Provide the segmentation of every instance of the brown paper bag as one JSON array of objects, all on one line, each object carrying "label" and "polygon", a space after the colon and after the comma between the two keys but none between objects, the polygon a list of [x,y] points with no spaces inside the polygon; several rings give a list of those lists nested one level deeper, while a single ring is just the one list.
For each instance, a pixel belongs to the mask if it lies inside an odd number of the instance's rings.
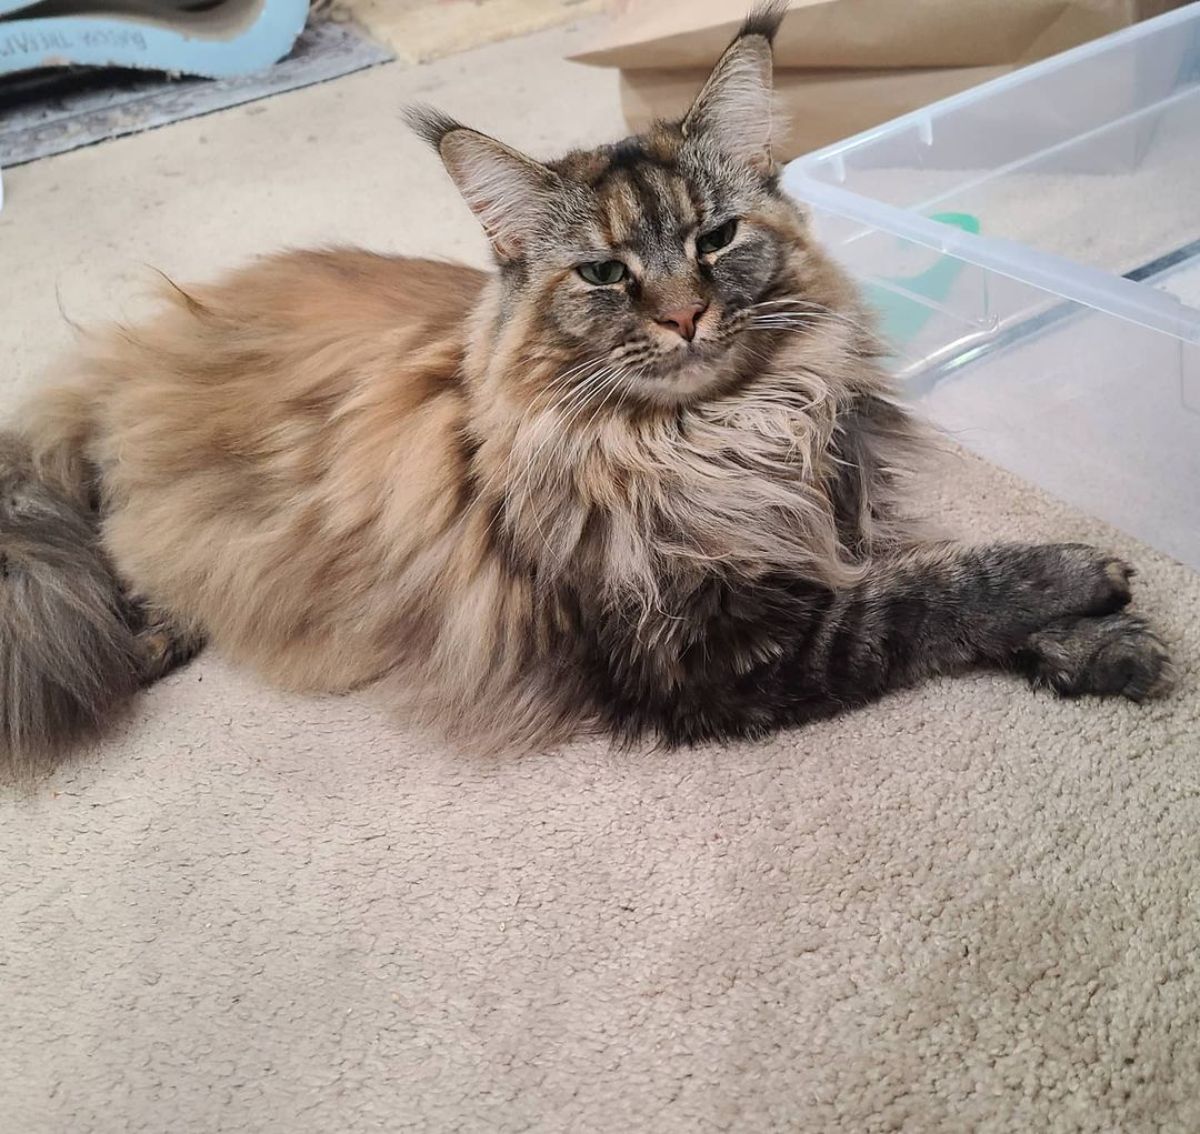
[{"label": "brown paper bag", "polygon": [[[776,87],[788,128],[778,156],[784,160],[843,138],[1022,66],[1180,5],[1181,0],[859,0],[792,0],[775,43]],[[640,130],[656,117],[674,117],[685,111],[709,70],[751,6],[747,0],[621,0],[598,44],[572,58],[586,64],[620,67],[623,109],[631,130]]]}]

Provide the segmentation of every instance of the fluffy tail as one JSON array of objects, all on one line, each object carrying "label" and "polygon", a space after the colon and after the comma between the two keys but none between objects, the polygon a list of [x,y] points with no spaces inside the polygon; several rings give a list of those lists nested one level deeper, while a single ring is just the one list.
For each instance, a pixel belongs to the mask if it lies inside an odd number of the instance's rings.
[{"label": "fluffy tail", "polygon": [[127,614],[121,588],[101,548],[94,516],[65,492],[37,477],[27,445],[13,436],[0,436],[0,779],[21,779],[45,767],[70,744],[98,731],[137,690],[141,682],[137,639]]}]

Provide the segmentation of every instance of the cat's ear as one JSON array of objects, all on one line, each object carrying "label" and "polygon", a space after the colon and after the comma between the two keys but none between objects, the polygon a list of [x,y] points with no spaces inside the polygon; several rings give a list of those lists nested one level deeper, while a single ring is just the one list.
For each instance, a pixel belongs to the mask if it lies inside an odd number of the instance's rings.
[{"label": "cat's ear", "polygon": [[773,0],[757,7],[745,21],[735,38],[721,57],[682,123],[685,137],[706,136],[722,151],[764,173],[772,169],[773,85],[772,43],[787,10],[784,0]]},{"label": "cat's ear", "polygon": [[434,110],[418,107],[407,110],[406,117],[413,129],[435,147],[453,181],[483,227],[498,256],[507,260],[519,257],[529,236],[541,227],[556,195],[562,190],[559,178],[548,168],[490,137],[466,127]]}]

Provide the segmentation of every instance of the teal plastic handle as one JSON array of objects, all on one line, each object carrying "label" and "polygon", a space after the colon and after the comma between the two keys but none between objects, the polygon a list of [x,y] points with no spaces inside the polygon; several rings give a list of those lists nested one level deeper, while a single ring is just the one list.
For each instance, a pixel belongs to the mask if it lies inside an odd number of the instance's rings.
[{"label": "teal plastic handle", "polygon": [[[930,308],[910,296],[920,296],[938,303],[946,301],[963,264],[953,256],[943,255],[928,269],[914,276],[891,279],[888,283],[911,294],[906,295],[881,284],[867,284],[864,290],[868,300],[880,313],[882,333],[888,342],[898,345],[909,342],[915,338],[931,315]],[[959,228],[973,235],[978,235],[981,230],[979,219],[971,214],[949,212],[932,215],[929,219]]]}]

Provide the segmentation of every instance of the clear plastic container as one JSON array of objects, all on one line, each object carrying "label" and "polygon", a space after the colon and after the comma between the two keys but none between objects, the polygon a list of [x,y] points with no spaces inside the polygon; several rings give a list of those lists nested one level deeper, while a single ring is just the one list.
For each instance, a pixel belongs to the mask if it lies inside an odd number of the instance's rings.
[{"label": "clear plastic container", "polygon": [[785,169],[784,186],[810,208],[818,235],[866,288],[893,347],[895,366],[920,409],[964,445],[1200,569],[1200,7],[1197,3],[1039,63],[794,161]]}]

